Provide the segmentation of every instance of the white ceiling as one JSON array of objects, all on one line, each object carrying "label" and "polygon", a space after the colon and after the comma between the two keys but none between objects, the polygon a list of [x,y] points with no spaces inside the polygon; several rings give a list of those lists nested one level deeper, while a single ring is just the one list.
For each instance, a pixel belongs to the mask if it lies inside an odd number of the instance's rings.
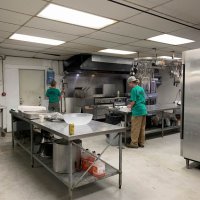
[{"label": "white ceiling", "polygon": [[[140,56],[171,55],[175,52],[175,56],[181,56],[182,51],[196,48],[200,48],[200,31],[191,27],[196,27],[200,29],[200,14],[199,10],[200,4],[200,0],[109,0],[21,0],[0,0],[0,55],[8,55],[30,57],[54,59],[59,60],[66,59],[78,53],[82,53],[103,54],[97,52],[105,48],[113,48],[122,50],[137,51]],[[83,11],[119,21],[114,24],[97,31],[93,29],[83,27],[45,19],[37,17],[37,14],[46,6],[51,2],[52,3]],[[9,37],[14,33],[18,33],[44,37],[53,39],[64,40],[65,44],[58,46],[45,45],[19,41],[10,40]],[[145,39],[164,33],[170,34],[195,40],[194,43],[177,46],[148,41]],[[130,58],[139,56],[136,54],[132,55],[124,56]],[[165,18],[170,19],[171,21],[164,19]],[[172,20],[174,20],[180,23],[176,23]],[[147,14],[151,13],[155,15]]]}]

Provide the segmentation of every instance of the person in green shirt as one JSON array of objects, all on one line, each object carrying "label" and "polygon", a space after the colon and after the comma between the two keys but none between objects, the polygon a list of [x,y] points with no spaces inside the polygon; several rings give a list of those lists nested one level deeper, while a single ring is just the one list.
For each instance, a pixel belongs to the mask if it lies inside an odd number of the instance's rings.
[{"label": "person in green shirt", "polygon": [[60,112],[60,106],[59,101],[61,97],[61,91],[60,93],[59,89],[56,88],[56,84],[57,84],[55,80],[54,79],[51,83],[51,87],[46,91],[46,95],[49,99],[49,103],[48,110],[51,111],[56,112]]},{"label": "person in green shirt", "polygon": [[131,109],[132,114],[131,123],[131,143],[126,145],[128,146],[127,147],[133,148],[144,147],[145,137],[146,116],[147,114],[145,94],[145,93],[144,89],[138,85],[139,81],[139,80],[134,77],[134,76],[130,76],[127,81],[128,85],[132,88],[131,91],[130,104],[126,106]]}]

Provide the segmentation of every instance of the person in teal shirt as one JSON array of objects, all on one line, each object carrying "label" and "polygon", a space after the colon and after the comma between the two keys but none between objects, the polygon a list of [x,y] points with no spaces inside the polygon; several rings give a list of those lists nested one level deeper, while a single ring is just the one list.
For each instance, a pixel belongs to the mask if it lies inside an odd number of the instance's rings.
[{"label": "person in teal shirt", "polygon": [[56,112],[60,112],[60,106],[59,101],[61,97],[61,91],[60,93],[59,89],[56,88],[56,82],[54,79],[51,83],[51,87],[46,91],[46,95],[49,99],[49,103],[48,110],[51,111]]},{"label": "person in teal shirt", "polygon": [[134,77],[134,76],[130,76],[127,81],[128,85],[132,88],[131,90],[131,94],[130,101],[131,101],[129,105],[126,106],[129,108],[131,108],[132,115],[131,122],[131,143],[126,145],[128,146],[127,147],[133,148],[144,147],[145,137],[146,116],[147,114],[145,94],[145,93],[144,89],[138,85],[139,81],[139,80]]}]

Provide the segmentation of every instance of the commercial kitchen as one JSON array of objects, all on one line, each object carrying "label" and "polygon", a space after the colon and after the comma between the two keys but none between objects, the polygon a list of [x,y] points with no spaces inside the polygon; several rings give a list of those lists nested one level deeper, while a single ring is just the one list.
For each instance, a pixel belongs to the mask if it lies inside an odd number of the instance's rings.
[{"label": "commercial kitchen", "polygon": [[[84,200],[96,199],[131,200],[161,200],[195,200],[199,199],[200,160],[199,103],[200,95],[199,91],[200,37],[200,17],[199,10],[200,2],[195,0],[74,0],[0,0],[0,139],[0,200],[34,200],[38,199],[49,200],[79,199]],[[143,148],[128,148],[127,144],[131,143],[131,110],[126,106],[130,104],[131,89],[126,80],[131,76],[136,77],[145,92],[145,102],[147,110],[145,134],[145,143]],[[59,100],[60,112],[52,112],[48,110],[49,100],[45,93],[54,79],[57,83],[56,88],[62,93]]]}]

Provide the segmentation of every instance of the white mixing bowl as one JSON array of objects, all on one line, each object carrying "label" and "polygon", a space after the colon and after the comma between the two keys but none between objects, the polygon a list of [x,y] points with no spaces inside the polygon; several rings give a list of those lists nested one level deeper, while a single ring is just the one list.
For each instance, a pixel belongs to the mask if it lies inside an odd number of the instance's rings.
[{"label": "white mixing bowl", "polygon": [[65,121],[67,124],[74,123],[74,125],[83,125],[87,124],[92,120],[93,114],[85,113],[69,113],[67,114],[63,114],[63,117]]}]

